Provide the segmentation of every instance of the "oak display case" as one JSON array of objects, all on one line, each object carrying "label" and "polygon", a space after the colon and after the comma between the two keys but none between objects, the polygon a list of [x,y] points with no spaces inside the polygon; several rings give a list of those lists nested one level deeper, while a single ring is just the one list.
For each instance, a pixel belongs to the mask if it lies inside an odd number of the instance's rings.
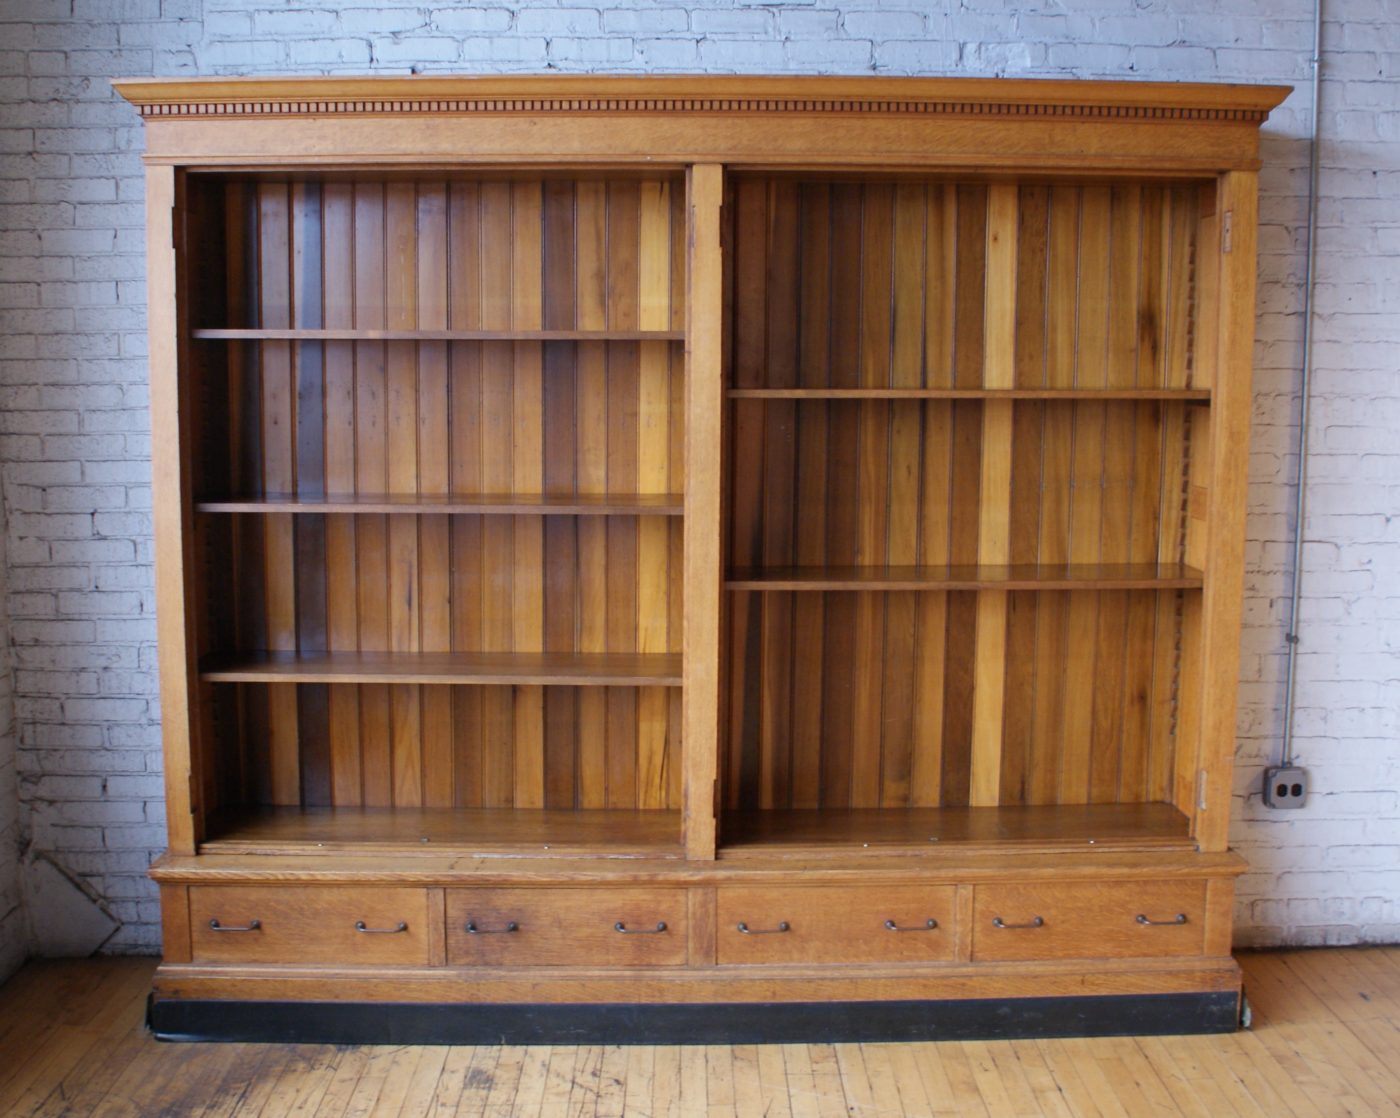
[{"label": "oak display case", "polygon": [[145,117],[158,594],[170,850],[157,864],[166,945],[150,1011],[159,1035],[333,1040],[820,1039],[1226,1029],[1236,1021],[1241,978],[1229,951],[1233,880],[1244,864],[1227,846],[1241,593],[1259,126],[1285,89],[969,79],[549,78],[129,80],[117,86]]}]

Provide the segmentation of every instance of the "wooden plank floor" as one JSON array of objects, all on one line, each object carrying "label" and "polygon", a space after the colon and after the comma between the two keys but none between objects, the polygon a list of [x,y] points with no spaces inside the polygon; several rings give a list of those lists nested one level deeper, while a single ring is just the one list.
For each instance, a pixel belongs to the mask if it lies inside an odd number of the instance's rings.
[{"label": "wooden plank floor", "polygon": [[143,1004],[154,962],[142,960],[33,961],[0,990],[0,1115],[238,1116],[422,1115],[703,1116],[814,1118],[827,1115],[1074,1116],[1113,1118],[1174,1115],[1297,1118],[1312,1115],[1400,1115],[1400,947],[1245,954],[1241,959],[1255,1016],[1253,1030],[1227,1036],[962,1043],[664,1047],[372,1047],[157,1044],[142,1031]]}]

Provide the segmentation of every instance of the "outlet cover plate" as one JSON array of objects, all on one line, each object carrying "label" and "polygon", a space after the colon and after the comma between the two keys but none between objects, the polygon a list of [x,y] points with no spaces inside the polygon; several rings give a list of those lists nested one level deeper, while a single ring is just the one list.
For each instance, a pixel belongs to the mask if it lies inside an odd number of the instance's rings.
[{"label": "outlet cover plate", "polygon": [[1267,807],[1278,809],[1300,809],[1306,804],[1309,788],[1308,772],[1304,769],[1296,766],[1277,766],[1266,769],[1264,779],[1264,801]]}]

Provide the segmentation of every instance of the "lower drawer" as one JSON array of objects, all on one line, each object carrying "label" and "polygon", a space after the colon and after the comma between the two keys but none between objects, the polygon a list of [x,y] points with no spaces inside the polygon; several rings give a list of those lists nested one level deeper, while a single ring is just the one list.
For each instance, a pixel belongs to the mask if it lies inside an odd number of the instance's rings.
[{"label": "lower drawer", "polygon": [[322,963],[344,965],[426,964],[429,960],[427,899],[425,890],[410,888],[349,888],[329,886],[194,886],[189,889],[192,957],[196,962],[278,963]]},{"label": "lower drawer", "polygon": [[1063,958],[1180,956],[1200,954],[1203,950],[1206,885],[1201,881],[1136,882],[1122,882],[1043,885],[1024,884],[976,886],[974,901],[973,961],[1018,961]]},{"label": "lower drawer", "polygon": [[447,961],[452,965],[628,967],[685,965],[687,958],[687,891],[677,888],[614,887],[546,888],[494,888],[449,890],[447,894]]},{"label": "lower drawer", "polygon": [[798,887],[720,886],[717,897],[717,957],[720,964],[771,963],[916,962],[949,960],[954,955],[954,891],[953,887],[886,886],[828,886]]}]

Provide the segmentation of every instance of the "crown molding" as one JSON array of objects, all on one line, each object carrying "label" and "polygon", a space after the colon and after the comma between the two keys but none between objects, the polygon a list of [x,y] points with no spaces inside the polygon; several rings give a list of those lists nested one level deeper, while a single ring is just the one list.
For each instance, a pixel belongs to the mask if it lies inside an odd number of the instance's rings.
[{"label": "crown molding", "polygon": [[747,114],[860,115],[1201,122],[1259,124],[1288,93],[1289,87],[1159,83],[984,79],[688,77],[666,75],[630,77],[554,76],[499,78],[459,77],[269,78],[152,79],[114,82],[114,86],[145,118],[432,115],[730,115]]}]

